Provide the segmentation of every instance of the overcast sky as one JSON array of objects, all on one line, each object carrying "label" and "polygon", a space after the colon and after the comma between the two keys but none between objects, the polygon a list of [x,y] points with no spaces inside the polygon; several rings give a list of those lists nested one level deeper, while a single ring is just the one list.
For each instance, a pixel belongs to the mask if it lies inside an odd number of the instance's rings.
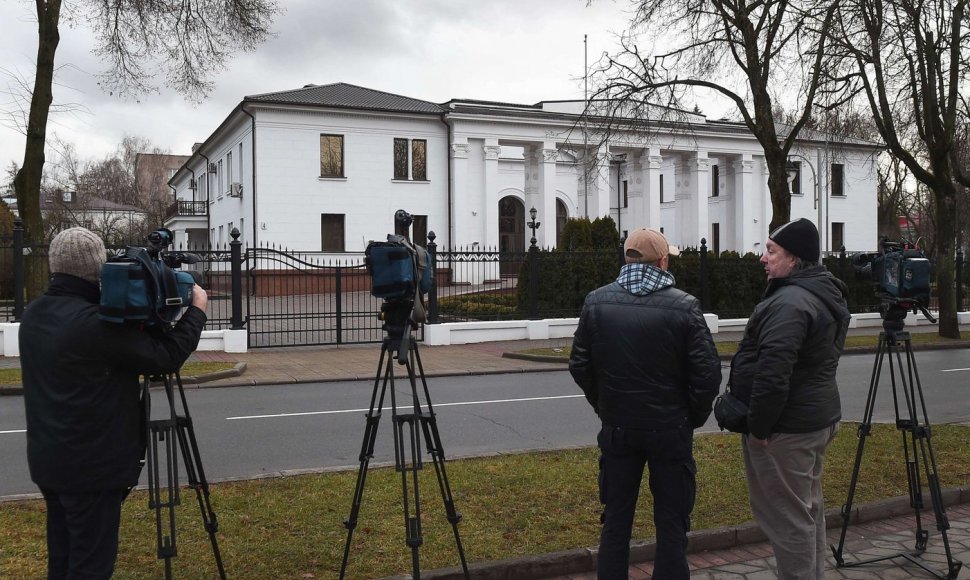
[{"label": "overcast sky", "polygon": [[[615,50],[617,35],[627,28],[630,3],[625,0],[595,0],[591,7],[581,0],[279,0],[285,11],[272,25],[276,35],[252,53],[239,54],[229,62],[229,69],[214,78],[216,88],[205,102],[195,106],[170,90],[140,96],[137,102],[105,95],[97,86],[95,75],[103,69],[92,54],[89,30],[61,25],[61,39],[56,56],[55,103],[71,104],[78,112],[52,115],[47,134],[75,144],[82,159],[99,159],[113,152],[125,134],[146,138],[175,154],[188,154],[193,143],[203,141],[246,95],[299,88],[307,84],[344,82],[434,102],[465,98],[532,104],[541,100],[583,99],[584,34],[588,35],[589,63],[593,63],[605,50]],[[1,0],[0,5],[0,112],[20,109],[7,92],[17,93],[15,77],[32,81],[37,42],[34,2],[27,0]],[[6,169],[12,160],[22,164],[24,139],[4,114],[0,128],[0,161]]]}]

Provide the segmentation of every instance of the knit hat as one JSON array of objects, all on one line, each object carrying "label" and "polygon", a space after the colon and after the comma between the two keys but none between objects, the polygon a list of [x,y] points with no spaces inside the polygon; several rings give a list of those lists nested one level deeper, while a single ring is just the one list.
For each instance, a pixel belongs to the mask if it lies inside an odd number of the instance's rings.
[{"label": "knit hat", "polygon": [[820,252],[819,234],[815,225],[809,219],[801,218],[781,225],[768,235],[770,239],[793,255],[807,262],[814,263],[819,262]]},{"label": "knit hat", "polygon": [[630,233],[624,243],[624,253],[628,262],[653,263],[668,255],[680,255],[680,250],[675,246],[671,246],[664,235],[656,230],[648,229],[638,229]]},{"label": "knit hat", "polygon": [[49,263],[51,273],[61,273],[75,276],[99,285],[101,269],[106,260],[106,251],[103,242],[96,234],[82,227],[72,227],[57,234],[51,242],[49,248]]}]

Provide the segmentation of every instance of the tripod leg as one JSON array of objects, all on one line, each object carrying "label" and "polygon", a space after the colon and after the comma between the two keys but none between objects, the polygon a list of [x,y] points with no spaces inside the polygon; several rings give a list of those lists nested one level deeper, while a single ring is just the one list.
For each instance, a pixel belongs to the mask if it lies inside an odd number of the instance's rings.
[{"label": "tripod leg", "polygon": [[388,382],[392,380],[392,362],[387,343],[382,348],[368,412],[366,416],[366,425],[359,455],[359,466],[350,514],[343,524],[348,529],[339,578],[343,580],[348,562],[353,533],[356,528],[370,461],[373,457],[376,438],[381,417],[381,411]]},{"label": "tripod leg", "polygon": [[[148,423],[148,432],[149,508],[155,512],[157,557],[164,560],[166,580],[171,578],[171,559],[177,555],[175,518],[175,508],[179,503],[179,494],[177,478],[177,461],[175,445],[174,421],[170,419],[152,421]],[[166,465],[165,469],[166,489],[163,495],[162,488],[160,457],[160,447],[164,447]]]},{"label": "tripod leg", "polygon": [[225,580],[226,575],[217,538],[218,526],[218,520],[210,502],[210,492],[191,418],[188,408],[180,375],[175,373],[184,415],[176,418],[176,425],[178,440],[186,471],[189,486],[196,492],[196,496],[203,522],[203,526],[209,537],[210,542],[220,579]]},{"label": "tripod leg", "polygon": [[[962,562],[954,558],[949,545],[947,531],[950,527],[943,500],[935,457],[932,445],[932,433],[915,359],[912,351],[911,340],[907,339],[905,343],[907,366],[909,373],[909,397],[913,404],[912,422],[913,426],[913,450],[921,459],[927,482],[927,487],[931,497],[937,529],[940,533],[947,562],[947,579],[956,579],[962,567]],[[917,402],[922,412],[923,425],[919,425],[919,417],[914,410]],[[928,533],[924,531],[924,538],[928,537]],[[922,546],[924,550],[926,546],[925,539]],[[917,561],[924,569],[928,568]],[[939,576],[938,572],[930,571]]]},{"label": "tripod leg", "polygon": [[858,428],[858,443],[846,502],[841,508],[842,524],[838,546],[830,546],[838,567],[846,565],[843,554],[847,532],[850,522],[851,511],[855,492],[857,487],[866,440],[871,433],[873,411],[883,362],[888,345],[889,340],[885,333],[881,333],[879,339],[864,412],[863,419]]}]

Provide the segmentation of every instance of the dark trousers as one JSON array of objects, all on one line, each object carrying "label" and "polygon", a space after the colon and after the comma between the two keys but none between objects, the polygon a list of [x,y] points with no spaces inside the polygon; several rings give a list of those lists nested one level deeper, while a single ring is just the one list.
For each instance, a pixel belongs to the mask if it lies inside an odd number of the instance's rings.
[{"label": "dark trousers", "polygon": [[687,534],[690,528],[690,515],[694,506],[696,487],[696,467],[692,453],[693,429],[688,425],[675,429],[656,431],[620,428],[603,424],[598,439],[600,450],[600,498],[604,506],[598,561],[598,580],[628,579],[628,574],[631,533],[644,467],[649,469],[649,485],[653,498],[657,546],[653,579],[689,579],[689,573],[686,556]]},{"label": "dark trousers", "polygon": [[121,506],[128,491],[123,489],[84,493],[58,493],[42,489],[47,508],[48,580],[106,580],[111,578],[117,556]]}]

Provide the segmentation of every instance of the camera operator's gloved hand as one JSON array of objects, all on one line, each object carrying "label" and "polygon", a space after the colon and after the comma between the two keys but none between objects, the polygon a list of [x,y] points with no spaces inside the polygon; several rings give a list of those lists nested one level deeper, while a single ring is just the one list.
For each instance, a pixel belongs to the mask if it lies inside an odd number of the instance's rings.
[{"label": "camera operator's gloved hand", "polygon": [[191,300],[191,304],[196,307],[205,312],[207,307],[208,297],[206,291],[198,285],[194,285],[192,288]]}]

